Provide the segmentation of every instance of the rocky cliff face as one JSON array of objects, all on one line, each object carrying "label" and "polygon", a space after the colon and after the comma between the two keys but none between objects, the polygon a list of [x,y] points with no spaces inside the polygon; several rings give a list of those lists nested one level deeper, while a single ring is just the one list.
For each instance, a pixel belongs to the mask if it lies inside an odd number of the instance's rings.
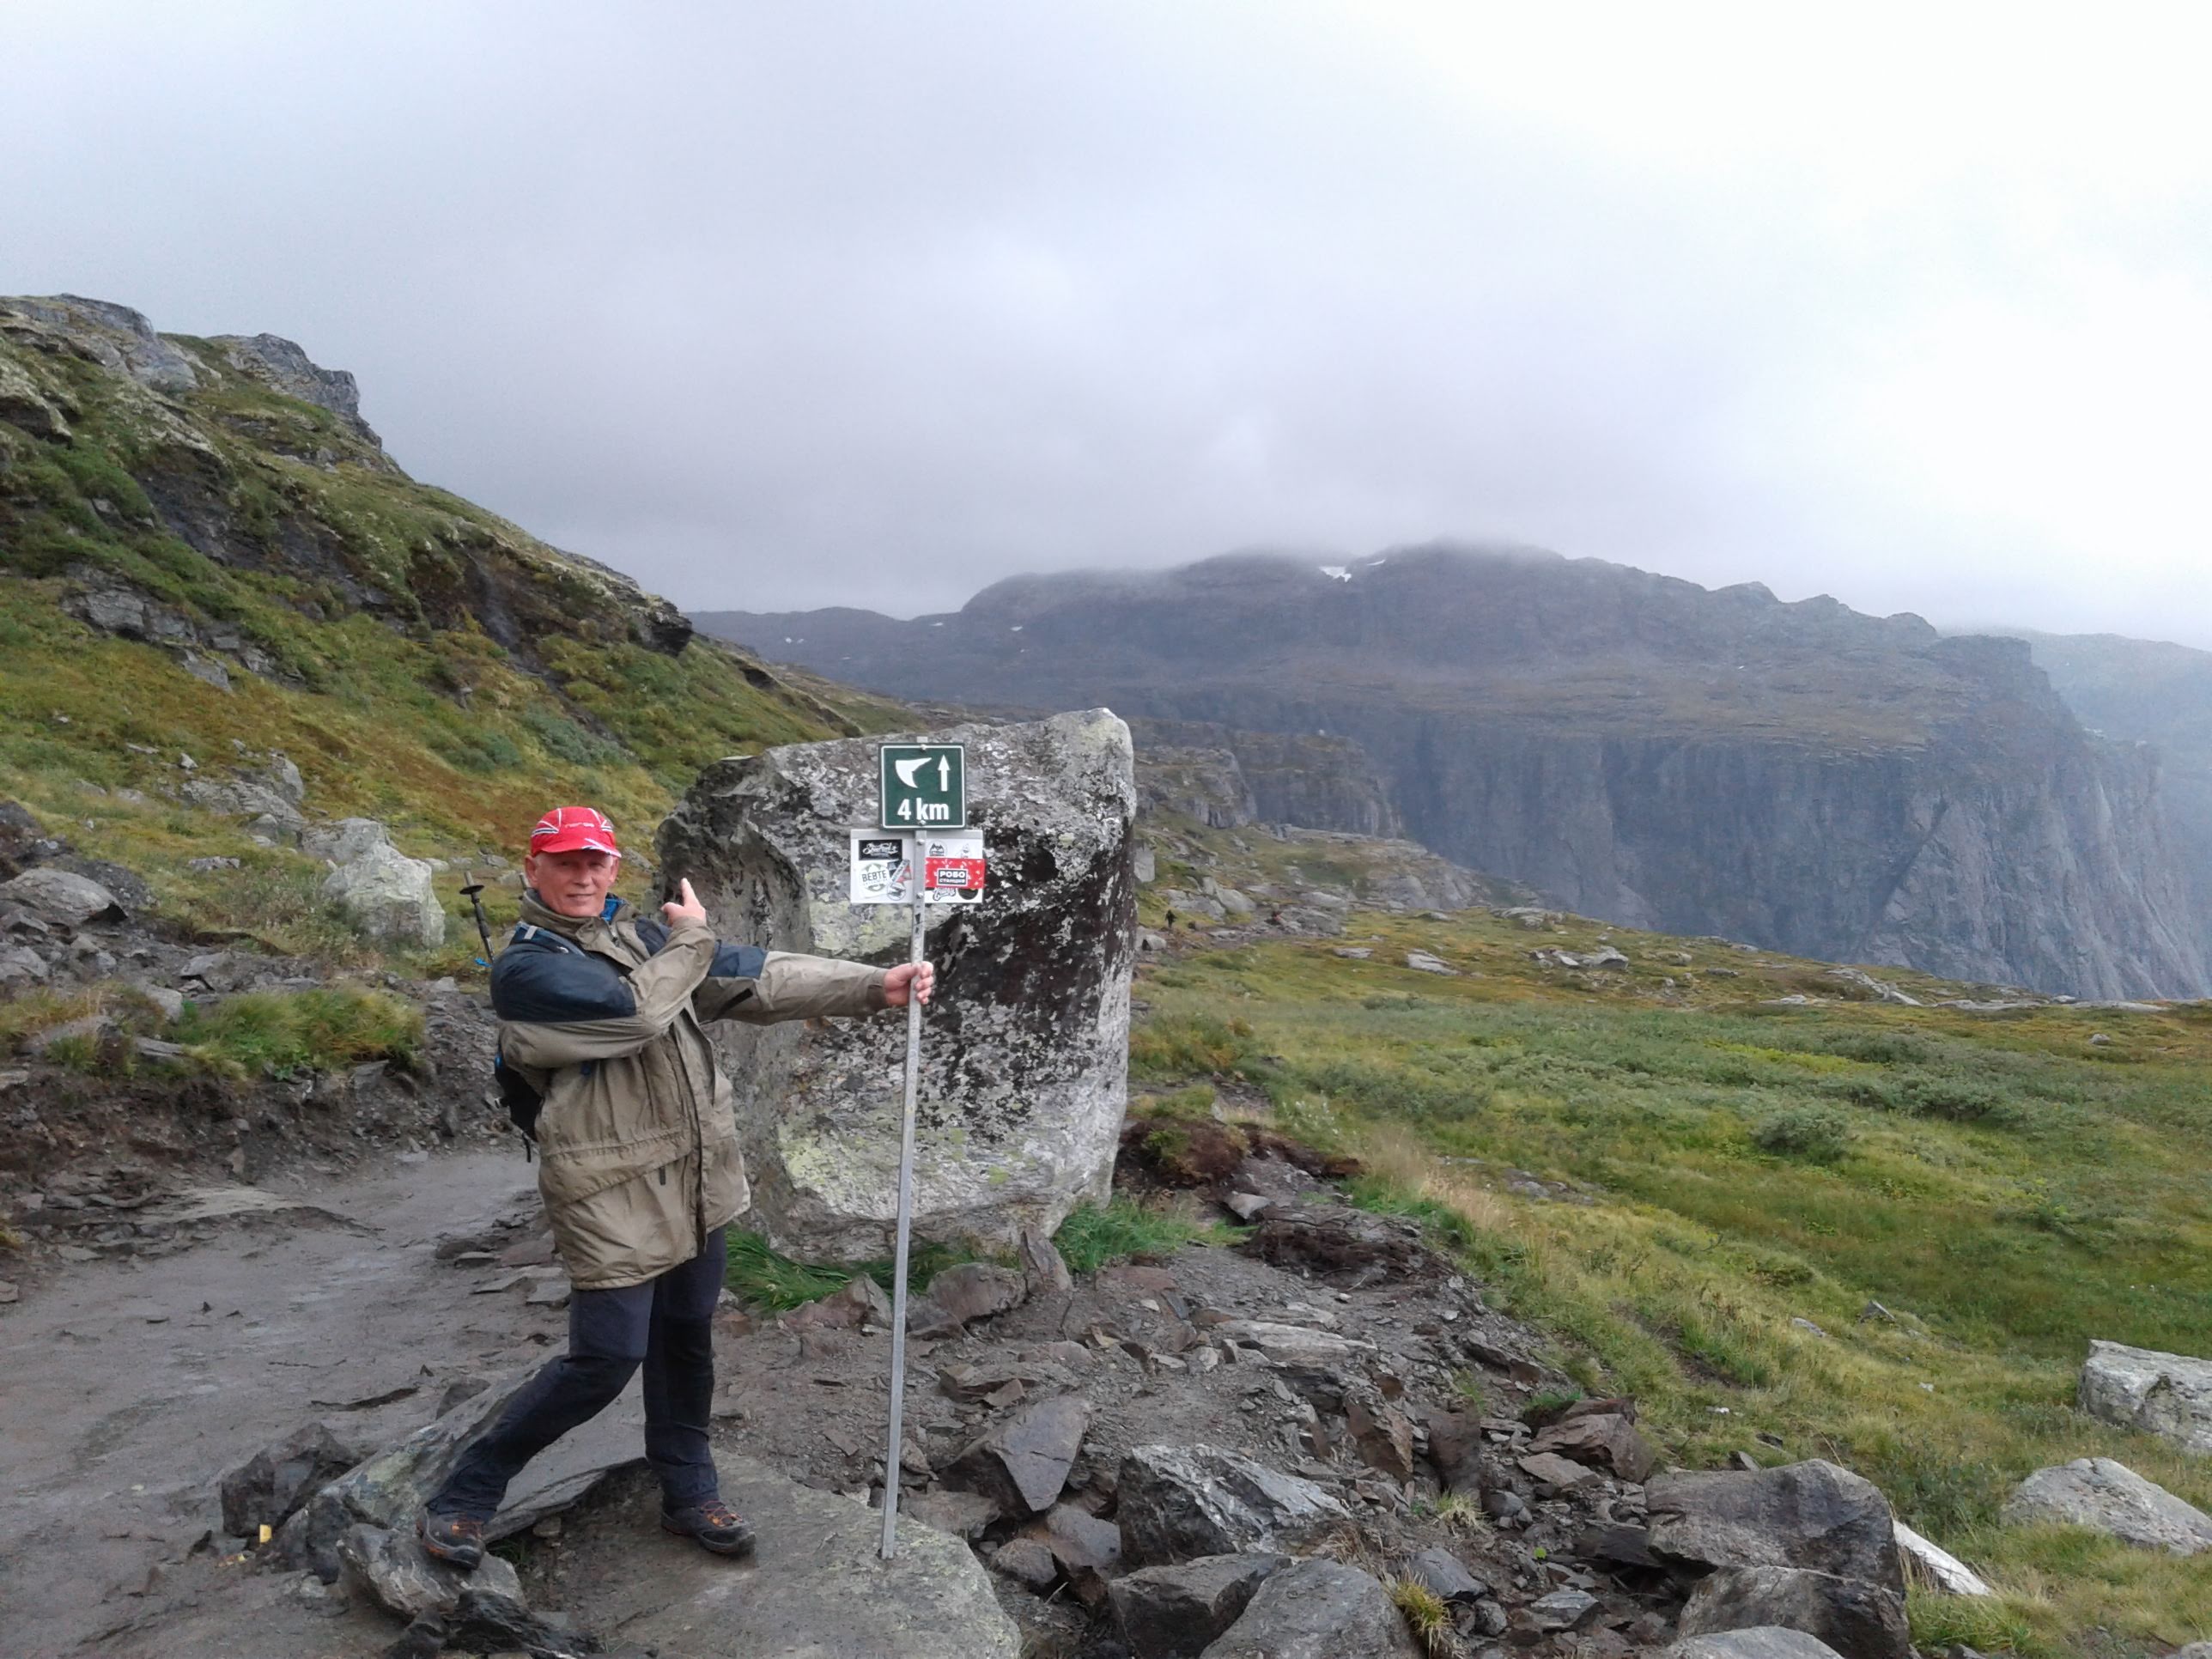
[{"label": "rocky cliff face", "polygon": [[[1810,957],[1896,963],[2090,996],[2199,994],[2209,986],[2206,933],[2172,842],[2154,754],[2086,732],[2015,641],[1944,639],[1918,617],[1869,618],[1826,598],[1786,605],[1756,584],[1716,591],[1615,566],[1531,553],[1430,547],[1344,568],[1244,555],[1164,573],[1021,579],[988,589],[957,614],[902,623],[860,611],[700,617],[702,628],[870,688],[1042,708],[1103,702],[1126,714],[1218,726],[1251,785],[1241,732],[1346,739],[1372,763],[1406,831],[1449,859],[1535,886],[1583,913],[1684,933],[1724,933]],[[1279,816],[1340,814],[1351,763],[1323,760]]]},{"label": "rocky cliff face", "polygon": [[2117,742],[2154,745],[2159,759],[2162,793],[2178,850],[2193,885],[2197,915],[2212,918],[2212,653],[2172,644],[2108,635],[2051,635],[2025,633],[2037,665],[2047,673],[2055,690],[2087,726]]}]

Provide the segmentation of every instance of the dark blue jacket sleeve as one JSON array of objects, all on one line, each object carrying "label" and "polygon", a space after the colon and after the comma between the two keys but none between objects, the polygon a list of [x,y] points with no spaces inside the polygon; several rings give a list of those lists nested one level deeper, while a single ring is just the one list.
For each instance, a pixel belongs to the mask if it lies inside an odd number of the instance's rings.
[{"label": "dark blue jacket sleeve", "polygon": [[549,1024],[627,1018],[637,1012],[635,993],[613,965],[597,957],[580,951],[560,951],[520,945],[502,952],[491,970],[493,1010],[502,1020]]}]

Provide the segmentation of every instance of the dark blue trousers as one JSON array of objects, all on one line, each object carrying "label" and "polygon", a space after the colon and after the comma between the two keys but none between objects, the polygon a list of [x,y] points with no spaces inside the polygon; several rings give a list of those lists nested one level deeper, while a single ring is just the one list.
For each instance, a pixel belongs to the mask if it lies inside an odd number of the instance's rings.
[{"label": "dark blue trousers", "polygon": [[646,1283],[620,1289],[577,1291],[571,1297],[568,1352],[548,1364],[516,1395],[492,1427],[470,1445],[442,1488],[426,1505],[432,1513],[492,1519],[510,1482],[532,1456],[614,1401],[642,1364],[646,1456],[661,1481],[665,1508],[697,1504],[718,1494],[718,1480],[708,1439],[714,1380],[711,1322],[723,1281],[726,1257],[722,1229],[708,1236],[701,1255]]}]

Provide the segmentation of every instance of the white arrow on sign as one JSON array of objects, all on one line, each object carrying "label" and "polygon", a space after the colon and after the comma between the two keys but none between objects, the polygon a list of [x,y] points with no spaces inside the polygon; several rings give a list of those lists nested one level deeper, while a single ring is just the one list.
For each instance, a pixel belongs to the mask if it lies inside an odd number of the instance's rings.
[{"label": "white arrow on sign", "polygon": [[[908,760],[893,762],[893,769],[902,785],[908,788],[917,787],[919,773],[928,763],[928,757],[923,756]],[[949,788],[949,771],[945,787]],[[940,768],[946,763],[940,758]]]},{"label": "white arrow on sign", "polygon": [[950,763],[948,757],[940,756],[938,763],[940,774],[940,790],[946,793],[950,792]]}]

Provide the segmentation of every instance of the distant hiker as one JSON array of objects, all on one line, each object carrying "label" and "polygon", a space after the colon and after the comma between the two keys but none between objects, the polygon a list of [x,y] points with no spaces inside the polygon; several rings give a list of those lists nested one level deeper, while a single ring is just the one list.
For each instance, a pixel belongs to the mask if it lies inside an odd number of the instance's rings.
[{"label": "distant hiker", "polygon": [[754,1542],[749,1527],[720,1499],[708,1435],[714,1382],[711,1322],[725,1273],[724,1230],[750,1203],[732,1096],[702,1025],[718,1018],[762,1023],[866,1013],[931,999],[934,972],[928,963],[876,967],[718,942],[687,879],[656,921],[639,919],[610,891],[622,857],[611,824],[596,809],[569,806],[547,812],[531,836],[520,926],[491,970],[500,1056],[544,1096],[538,1126],[540,1192],[571,1285],[568,1349],[524,1386],[488,1431],[471,1443],[417,1523],[426,1549],[458,1567],[474,1567],[509,1482],[532,1456],[612,1402],[642,1364],[645,1453],[662,1486],[661,1525],[718,1553],[744,1554]]},{"label": "distant hiker", "polygon": [[1269,919],[1271,925],[1279,927],[1285,926],[1281,910],[1278,908],[1272,911]]},{"label": "distant hiker", "polygon": [[1176,912],[1170,908],[1166,914],[1166,929],[1171,933],[1176,928],[1177,920]]}]

